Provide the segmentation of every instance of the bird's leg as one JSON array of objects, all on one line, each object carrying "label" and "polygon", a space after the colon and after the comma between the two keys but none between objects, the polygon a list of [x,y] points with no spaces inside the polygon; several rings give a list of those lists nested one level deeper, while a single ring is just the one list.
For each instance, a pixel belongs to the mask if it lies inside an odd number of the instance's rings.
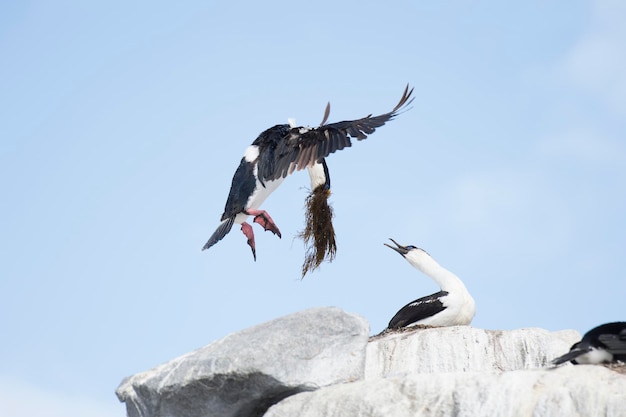
[{"label": "bird's leg", "polygon": [[262,210],[254,210],[250,209],[246,211],[246,214],[254,216],[254,222],[260,224],[266,232],[268,230],[275,234],[279,236],[279,238],[282,237],[280,232],[278,228],[270,216],[266,211]]},{"label": "bird's leg", "polygon": [[248,222],[243,222],[241,226],[241,229],[244,234],[247,238],[247,242],[248,244],[251,248],[253,255],[255,261],[256,261],[255,240],[252,226],[247,223]]}]

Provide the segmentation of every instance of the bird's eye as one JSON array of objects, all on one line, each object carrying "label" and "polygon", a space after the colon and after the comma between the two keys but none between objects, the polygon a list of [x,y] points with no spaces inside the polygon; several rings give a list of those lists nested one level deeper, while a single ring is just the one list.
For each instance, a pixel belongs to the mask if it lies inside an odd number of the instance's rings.
[{"label": "bird's eye", "polygon": [[412,245],[409,245],[405,247],[409,250],[417,249],[417,247]]}]

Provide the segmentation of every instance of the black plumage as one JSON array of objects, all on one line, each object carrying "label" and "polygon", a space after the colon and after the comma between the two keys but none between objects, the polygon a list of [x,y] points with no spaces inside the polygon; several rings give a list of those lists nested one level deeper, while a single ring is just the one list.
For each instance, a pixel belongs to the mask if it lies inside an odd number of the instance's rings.
[{"label": "black plumage", "polygon": [[614,322],[601,325],[594,328],[587,332],[580,341],[572,345],[569,352],[553,360],[551,364],[559,365],[569,361],[574,364],[591,364],[608,363],[620,361],[626,361],[626,322]]},{"label": "black plumage", "polygon": [[252,144],[259,148],[258,169],[258,175],[261,182],[283,178],[297,170],[301,170],[316,163],[321,163],[322,159],[339,150],[352,146],[351,138],[362,140],[396,116],[402,108],[408,106],[412,101],[411,95],[413,90],[407,86],[399,102],[390,112],[373,117],[369,115],[358,120],[344,121],[323,125],[316,128],[291,127],[287,124],[273,126],[262,133]]},{"label": "black plumage", "polygon": [[324,124],[330,111],[328,106],[321,126],[316,128],[302,127],[292,127],[288,124],[276,125],[262,132],[247,149],[233,177],[230,190],[221,219],[221,223],[205,244],[203,250],[210,248],[225,237],[235,223],[240,224],[255,259],[256,255],[253,228],[246,222],[247,216],[252,216],[257,224],[281,237],[280,230],[266,211],[258,209],[265,199],[278,187],[285,177],[296,171],[322,163],[323,159],[332,153],[351,146],[351,139],[362,140],[396,116],[412,102],[412,88],[407,85],[399,102],[391,111],[377,116],[369,115],[360,119],[328,124]]},{"label": "black plumage", "polygon": [[388,325],[388,329],[396,329],[407,326],[424,318],[433,316],[441,312],[447,308],[440,299],[448,295],[448,291],[440,291],[420,298],[409,303],[403,307],[393,316]]}]

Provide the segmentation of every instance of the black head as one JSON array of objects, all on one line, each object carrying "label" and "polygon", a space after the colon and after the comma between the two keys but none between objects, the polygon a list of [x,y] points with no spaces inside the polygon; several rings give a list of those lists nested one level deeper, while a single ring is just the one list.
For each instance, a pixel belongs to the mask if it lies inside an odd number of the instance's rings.
[{"label": "black head", "polygon": [[400,254],[404,257],[405,257],[408,252],[415,249],[419,249],[417,247],[412,245],[404,246],[403,246],[399,244],[394,240],[390,238],[390,240],[397,246],[395,247],[390,245],[386,243],[384,243],[384,245],[394,250]]}]

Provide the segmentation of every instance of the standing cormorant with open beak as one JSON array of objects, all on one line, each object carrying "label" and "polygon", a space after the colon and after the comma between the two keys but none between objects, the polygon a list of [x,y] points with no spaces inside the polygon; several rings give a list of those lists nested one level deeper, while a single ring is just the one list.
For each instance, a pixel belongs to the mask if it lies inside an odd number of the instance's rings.
[{"label": "standing cormorant with open beak", "polygon": [[403,246],[390,239],[396,246],[384,245],[396,251],[414,267],[432,279],[440,286],[441,290],[428,296],[422,297],[406,305],[397,312],[389,323],[388,329],[395,329],[412,326],[426,326],[441,327],[446,326],[469,325],[475,314],[475,302],[460,279],[454,274],[437,263],[426,251],[413,245]]}]

